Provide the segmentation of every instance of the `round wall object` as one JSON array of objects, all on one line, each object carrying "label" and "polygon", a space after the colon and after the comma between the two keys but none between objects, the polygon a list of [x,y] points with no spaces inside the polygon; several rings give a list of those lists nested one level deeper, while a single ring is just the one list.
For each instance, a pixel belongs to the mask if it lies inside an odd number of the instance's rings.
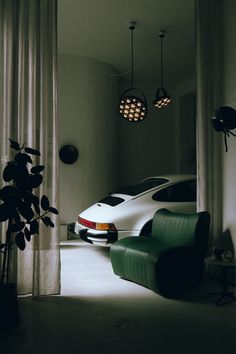
[{"label": "round wall object", "polygon": [[78,151],[76,147],[72,145],[65,145],[60,149],[59,154],[59,156],[61,161],[66,164],[71,164],[75,162],[77,160],[79,155]]}]

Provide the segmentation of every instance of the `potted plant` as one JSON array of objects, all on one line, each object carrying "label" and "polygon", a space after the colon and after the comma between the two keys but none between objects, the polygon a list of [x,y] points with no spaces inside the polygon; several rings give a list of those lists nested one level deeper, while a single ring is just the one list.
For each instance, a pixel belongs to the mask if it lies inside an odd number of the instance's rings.
[{"label": "potted plant", "polygon": [[39,222],[43,222],[48,227],[55,227],[48,213],[58,214],[58,210],[50,205],[48,197],[44,194],[40,199],[36,192],[43,180],[42,172],[45,166],[41,165],[32,166],[33,162],[31,156],[40,156],[40,152],[24,145],[20,146],[18,142],[9,139],[10,143],[10,147],[14,150],[14,156],[11,161],[8,161],[6,166],[3,171],[3,176],[4,185],[0,192],[0,223],[6,223],[6,230],[4,242],[0,242],[0,259],[1,263],[0,282],[0,301],[1,305],[0,328],[7,327],[16,324],[19,320],[17,301],[16,285],[10,280],[10,262],[12,249],[14,244],[22,251],[25,249],[26,245],[34,235],[39,233]]}]

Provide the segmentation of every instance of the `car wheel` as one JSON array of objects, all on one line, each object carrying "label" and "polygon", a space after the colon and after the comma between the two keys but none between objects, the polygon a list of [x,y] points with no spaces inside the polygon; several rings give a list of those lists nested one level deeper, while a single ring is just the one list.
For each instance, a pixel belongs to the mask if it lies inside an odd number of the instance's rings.
[{"label": "car wheel", "polygon": [[149,237],[151,233],[152,225],[152,220],[151,220],[145,224],[141,230],[140,235],[140,236],[145,237]]}]

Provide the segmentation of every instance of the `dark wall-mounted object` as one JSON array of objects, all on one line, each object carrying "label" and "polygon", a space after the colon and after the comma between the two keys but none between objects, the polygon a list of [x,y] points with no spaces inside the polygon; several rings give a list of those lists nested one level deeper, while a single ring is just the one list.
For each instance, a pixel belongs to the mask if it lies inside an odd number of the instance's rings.
[{"label": "dark wall-mounted object", "polygon": [[59,154],[59,156],[61,161],[66,164],[72,164],[77,160],[79,155],[78,151],[76,147],[72,145],[65,145],[60,149]]},{"label": "dark wall-mounted object", "polygon": [[227,142],[227,138],[231,135],[236,136],[231,130],[236,128],[236,110],[231,107],[227,106],[222,106],[213,112],[213,117],[212,115],[211,119],[214,129],[218,132],[223,132],[224,134],[226,152],[228,151]]}]

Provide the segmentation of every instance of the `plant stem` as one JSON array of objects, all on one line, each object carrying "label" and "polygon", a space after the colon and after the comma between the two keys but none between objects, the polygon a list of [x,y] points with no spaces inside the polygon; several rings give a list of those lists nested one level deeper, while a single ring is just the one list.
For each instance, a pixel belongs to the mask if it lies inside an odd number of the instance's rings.
[{"label": "plant stem", "polygon": [[49,213],[49,210],[45,211],[44,213],[33,219],[33,221],[40,219],[45,216],[45,215]]}]

